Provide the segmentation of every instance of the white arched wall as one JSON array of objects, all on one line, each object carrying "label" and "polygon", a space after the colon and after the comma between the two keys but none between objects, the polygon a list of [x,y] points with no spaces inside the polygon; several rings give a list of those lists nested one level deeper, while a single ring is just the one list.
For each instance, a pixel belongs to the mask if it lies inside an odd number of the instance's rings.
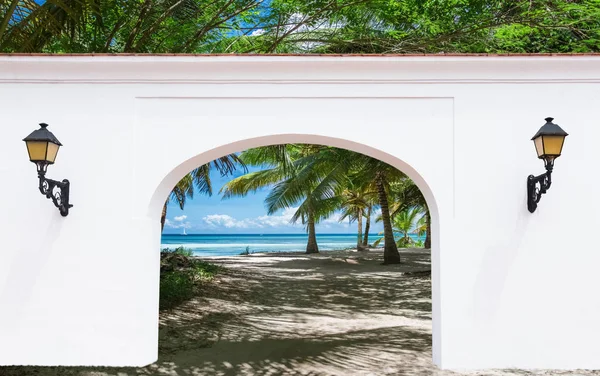
[{"label": "white arched wall", "polygon": [[[144,178],[134,184],[136,190],[135,211],[148,213],[138,221],[147,223],[147,239],[152,239],[151,249],[160,249],[159,219],[162,207],[172,188],[183,176],[194,168],[224,155],[259,146],[284,143],[309,143],[333,146],[359,152],[386,162],[404,172],[415,181],[431,205],[433,232],[432,243],[433,339],[434,359],[438,365],[441,358],[441,321],[439,272],[440,220],[438,204],[428,180],[418,169],[423,168],[437,184],[441,196],[452,196],[452,160],[447,158],[442,162],[438,161],[445,155],[452,155],[452,145],[443,141],[452,136],[452,100],[447,98],[378,98],[375,104],[371,98],[355,97],[314,98],[308,97],[265,97],[255,94],[251,97],[219,98],[210,97],[182,98],[138,98],[136,105],[137,112],[136,127],[137,139],[135,153],[139,157],[135,175]],[[406,123],[398,134],[405,135],[400,139],[380,137],[397,127],[394,113],[401,110]],[[427,150],[427,144],[434,146],[436,158],[424,163],[421,150]],[[147,310],[157,315],[158,295],[154,295],[154,305]],[[427,139],[427,134],[439,131],[440,137],[435,140]],[[205,124],[215,124],[211,134],[206,134]],[[168,155],[155,153],[167,144]],[[226,113],[227,108],[236,108],[239,114]],[[366,106],[371,107],[375,114],[360,110]],[[154,191],[148,190],[151,181],[156,183]],[[373,131],[370,121],[382,130]],[[293,112],[298,106],[302,106],[302,112]],[[449,216],[453,206],[446,206]],[[179,134],[186,134],[185,140],[180,139]],[[269,111],[269,116],[256,115]],[[170,133],[164,133],[167,123]],[[158,273],[153,277],[158,284]]]},{"label": "white arched wall", "polygon": [[[502,57],[446,56],[369,57],[195,56],[0,56],[0,107],[3,143],[0,152],[0,197],[4,198],[0,227],[2,246],[0,260],[0,365],[144,365],[157,360],[157,310],[159,267],[157,208],[176,179],[198,162],[276,139],[332,144],[377,157],[401,169],[414,178],[437,210],[433,265],[435,363],[444,368],[600,368],[597,339],[600,334],[600,273],[596,272],[600,257],[594,237],[600,224],[600,203],[593,189],[600,186],[595,143],[600,137],[596,111],[600,106],[600,56],[510,56]],[[71,181],[71,211],[66,219],[38,192],[36,174],[21,140],[44,121],[64,145],[47,176]],[[533,215],[526,210],[526,176],[544,172],[529,139],[550,115],[570,134],[553,173],[553,184]]]}]

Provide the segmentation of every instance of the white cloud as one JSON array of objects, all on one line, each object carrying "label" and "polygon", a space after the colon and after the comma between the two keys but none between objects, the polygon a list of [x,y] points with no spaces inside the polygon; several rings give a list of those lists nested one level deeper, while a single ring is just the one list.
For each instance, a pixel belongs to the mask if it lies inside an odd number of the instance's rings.
[{"label": "white cloud", "polygon": [[295,226],[291,222],[292,217],[298,208],[289,208],[284,210],[281,214],[275,215],[265,215],[252,218],[246,218],[240,220],[225,214],[213,214],[205,216],[202,220],[208,225],[214,228],[220,227],[231,228],[241,228],[245,229],[254,228],[268,228],[291,227]]},{"label": "white cloud", "polygon": [[251,36],[259,36],[265,33],[265,30],[263,29],[258,29],[253,31],[252,30]]},{"label": "white cloud", "polygon": [[175,217],[174,216],[173,220],[166,219],[165,222],[165,227],[176,229],[180,228],[189,229],[192,227],[190,222],[182,222],[188,217],[184,215],[181,216]]},{"label": "white cloud", "polygon": [[298,210],[297,206],[293,208],[289,208],[285,209],[281,214],[277,215],[268,215],[260,216],[256,218],[256,222],[260,223],[262,226],[279,227],[284,226],[289,227],[293,226],[291,220],[294,214]]},{"label": "white cloud", "polygon": [[[202,221],[212,229],[224,228],[231,229],[260,229],[271,228],[275,229],[282,228],[295,228],[303,226],[299,220],[296,224],[291,222],[292,217],[298,209],[296,206],[292,208],[288,208],[276,215],[264,215],[253,218],[238,219],[226,214],[213,214],[203,217]],[[347,220],[340,222],[341,213],[335,213],[320,222],[318,226],[324,228],[347,228],[351,227]]]},{"label": "white cloud", "polygon": [[263,227],[249,219],[237,220],[237,219],[228,215],[224,214],[214,214],[203,217],[203,221],[207,224],[212,227],[240,228]]}]

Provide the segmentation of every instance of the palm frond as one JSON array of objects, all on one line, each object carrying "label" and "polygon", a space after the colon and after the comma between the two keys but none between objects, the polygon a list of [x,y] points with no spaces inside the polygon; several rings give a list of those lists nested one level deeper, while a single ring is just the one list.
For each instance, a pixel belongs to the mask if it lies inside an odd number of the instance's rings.
[{"label": "palm frond", "polygon": [[238,164],[244,171],[245,174],[249,170],[243,160],[236,154],[229,154],[227,155],[216,159],[211,162],[212,166],[223,176],[230,175],[237,170]]},{"label": "palm frond", "polygon": [[278,168],[273,168],[249,173],[233,179],[224,185],[219,192],[223,194],[222,198],[225,199],[233,197],[243,197],[252,192],[255,192],[260,189],[280,182],[283,176],[282,171]]},{"label": "palm frond", "polygon": [[302,181],[293,178],[289,178],[276,184],[275,185],[265,199],[265,204],[268,214],[271,215],[281,209],[291,207],[297,204],[308,196],[307,192],[308,188]]}]

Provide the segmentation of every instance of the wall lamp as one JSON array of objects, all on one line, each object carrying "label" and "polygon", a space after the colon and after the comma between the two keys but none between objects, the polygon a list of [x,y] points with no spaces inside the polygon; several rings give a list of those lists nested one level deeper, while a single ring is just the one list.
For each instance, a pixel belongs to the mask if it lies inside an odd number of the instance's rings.
[{"label": "wall lamp", "polygon": [[62,216],[67,216],[72,205],[69,204],[69,196],[70,184],[68,180],[57,181],[45,178],[48,165],[54,164],[59,149],[62,145],[54,135],[54,134],[47,130],[48,124],[40,123],[41,128],[34,131],[23,140],[26,144],[29,155],[30,161],[36,163],[39,181],[39,188],[40,192],[50,199],[59,210]]},{"label": "wall lamp", "polygon": [[539,159],[543,159],[545,164],[546,173],[537,176],[529,175],[527,181],[527,192],[528,196],[527,201],[528,210],[532,213],[535,211],[542,195],[546,193],[552,184],[551,177],[555,159],[559,157],[561,153],[565,139],[568,134],[556,124],[552,123],[553,117],[547,117],[546,122],[532,138]]}]

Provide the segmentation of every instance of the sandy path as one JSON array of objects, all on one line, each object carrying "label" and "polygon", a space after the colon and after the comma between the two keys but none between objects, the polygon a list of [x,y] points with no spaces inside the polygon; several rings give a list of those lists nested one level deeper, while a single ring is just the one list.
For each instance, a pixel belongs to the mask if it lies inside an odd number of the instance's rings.
[{"label": "sandy path", "polygon": [[[0,368],[0,375],[81,376],[182,375],[424,375],[451,376],[459,373],[436,370],[431,363],[431,294],[429,277],[402,273],[429,270],[429,254],[423,251],[403,252],[404,265],[380,266],[381,253],[377,252],[360,253],[339,251],[320,255],[280,255],[212,258],[212,262],[224,265],[229,269],[216,282],[206,286],[199,297],[170,312],[161,314],[160,357],[159,362],[144,368],[110,368],[104,369],[20,367]],[[471,375],[600,375],[600,372],[520,371],[467,372]]]}]

